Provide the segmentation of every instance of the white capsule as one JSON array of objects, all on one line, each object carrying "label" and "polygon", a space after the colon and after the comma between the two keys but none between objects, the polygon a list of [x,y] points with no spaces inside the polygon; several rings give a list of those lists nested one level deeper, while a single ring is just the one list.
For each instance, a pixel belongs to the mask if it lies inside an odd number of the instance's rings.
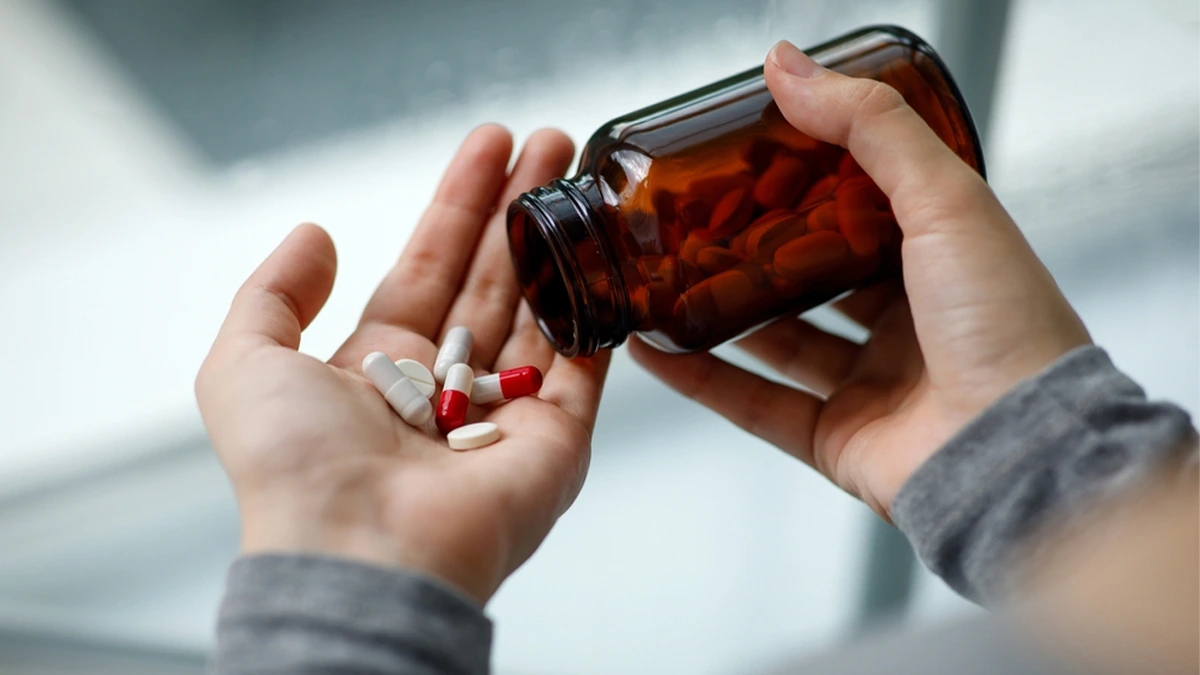
[{"label": "white capsule", "polygon": [[498,425],[487,421],[463,426],[453,430],[447,434],[448,443],[451,449],[464,450],[479,448],[495,442],[499,439]]},{"label": "white capsule", "polygon": [[473,369],[468,365],[464,363],[455,363],[448,369],[443,388],[443,392],[450,391],[461,392],[469,399],[475,380],[475,375]]},{"label": "white capsule", "polygon": [[435,392],[436,386],[432,373],[421,363],[412,359],[400,359],[395,362],[396,366],[399,368],[403,375],[413,382],[413,383],[427,398],[431,398]]},{"label": "white capsule", "polygon": [[473,336],[469,329],[462,326],[455,326],[448,331],[436,358],[433,370],[434,376],[438,383],[444,383],[447,372],[451,366],[457,363],[464,363],[468,361],[473,344]]},{"label": "white capsule", "polygon": [[392,408],[410,425],[419,426],[428,421],[433,415],[433,408],[429,400],[413,382],[409,380],[389,357],[381,352],[373,352],[363,359],[362,369],[364,374],[384,397]]}]

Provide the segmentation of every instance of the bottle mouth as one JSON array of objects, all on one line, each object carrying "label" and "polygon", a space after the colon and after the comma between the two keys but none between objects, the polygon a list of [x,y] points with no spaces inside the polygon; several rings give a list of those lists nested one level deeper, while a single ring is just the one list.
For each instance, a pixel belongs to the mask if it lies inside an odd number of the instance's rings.
[{"label": "bottle mouth", "polygon": [[541,330],[558,352],[569,358],[593,355],[598,349],[616,347],[631,333],[630,308],[623,281],[597,209],[595,188],[588,177],[570,180],[559,180],[521,195],[508,207],[507,220],[511,256],[518,281]]},{"label": "bottle mouth", "polygon": [[540,203],[525,193],[509,206],[507,215],[510,250],[518,282],[541,331],[560,353],[572,358],[580,353],[580,300],[572,291],[565,268],[568,264],[562,253],[553,229],[549,227]]}]

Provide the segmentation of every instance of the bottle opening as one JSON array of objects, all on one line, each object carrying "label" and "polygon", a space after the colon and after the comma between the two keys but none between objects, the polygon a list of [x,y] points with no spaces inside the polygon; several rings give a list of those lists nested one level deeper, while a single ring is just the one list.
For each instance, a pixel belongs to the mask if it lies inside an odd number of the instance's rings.
[{"label": "bottle opening", "polygon": [[631,330],[628,302],[620,275],[617,271],[589,191],[593,187],[585,177],[574,182],[561,179],[522,195],[510,205],[507,216],[511,253],[518,281],[542,331],[560,353],[567,357],[588,356],[603,348],[615,347],[627,338]]},{"label": "bottle opening", "polygon": [[518,282],[541,330],[561,354],[574,357],[579,351],[579,329],[576,306],[564,268],[562,254],[552,242],[554,235],[545,222],[545,216],[539,217],[537,205],[528,200],[520,199],[511,205],[508,212],[508,227],[511,254]]}]

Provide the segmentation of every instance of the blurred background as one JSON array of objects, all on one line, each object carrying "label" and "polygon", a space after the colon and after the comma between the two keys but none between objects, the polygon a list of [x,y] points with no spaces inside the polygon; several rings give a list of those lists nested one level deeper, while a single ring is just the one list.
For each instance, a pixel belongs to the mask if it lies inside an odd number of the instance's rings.
[{"label": "blurred background", "polygon": [[[0,671],[7,673],[202,673],[225,569],[237,552],[237,521],[229,489],[206,443],[192,396],[192,379],[238,283],[298,221],[316,221],[330,230],[340,249],[340,274],[332,299],[305,338],[304,351],[326,357],[350,330],[368,294],[401,249],[456,144],[474,124],[499,120],[521,139],[539,126],[559,126],[580,144],[605,120],[755,65],[778,38],[809,46],[867,23],[897,23],[926,36],[943,52],[986,132],[991,181],[1101,343],[1152,394],[1200,412],[1200,45],[1196,0],[738,0],[565,2],[232,0],[0,0],[0,498]],[[755,672],[776,667],[886,623],[929,624],[977,611],[913,564],[905,543],[859,504],[789,458],[665,390],[618,352],[605,398],[588,486],[539,552],[502,589],[487,611],[498,622],[493,663],[498,674]]]}]

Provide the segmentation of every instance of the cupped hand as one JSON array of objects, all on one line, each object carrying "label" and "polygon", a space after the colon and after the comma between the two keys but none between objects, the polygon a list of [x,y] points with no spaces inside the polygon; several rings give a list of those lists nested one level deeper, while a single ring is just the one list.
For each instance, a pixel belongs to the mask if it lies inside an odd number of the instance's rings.
[{"label": "cupped hand", "polygon": [[[241,515],[243,552],[316,552],[408,568],[451,584],[483,605],[510,573],[531,555],[579,491],[589,463],[590,439],[608,361],[607,355],[569,361],[556,355],[525,307],[518,311],[519,292],[508,253],[503,206],[520,193],[562,175],[574,155],[570,140],[557,131],[533,133],[509,175],[512,139],[505,129],[488,125],[475,130],[462,145],[400,259],[371,298],[356,329],[327,363],[297,351],[302,332],[330,296],[337,261],[330,237],[316,225],[299,226],[241,287],[196,381],[197,398],[210,439],[233,484]],[[444,438],[407,426],[359,371],[364,356],[375,350],[433,365],[441,335],[456,324],[470,328],[476,340],[470,364],[481,372],[534,364],[546,374],[541,394],[476,411],[474,418],[497,422],[503,435],[496,444],[466,453],[450,450]]]},{"label": "cupped hand", "polygon": [[890,520],[891,503],[908,477],[956,432],[1022,380],[1031,377],[1071,349],[1091,342],[1087,331],[1017,227],[981,177],[955,155],[893,89],[881,83],[848,77],[823,69],[789,43],[779,43],[764,64],[767,83],[785,118],[803,133],[845,147],[888,196],[905,237],[902,248],[903,281],[858,292],[835,305],[845,315],[871,332],[864,346],[822,331],[801,318],[783,319],[741,340],[737,345],[809,391],[803,391],[764,379],[708,354],[670,356],[636,341],[630,348],[636,360],[668,384],[806,462]]}]

